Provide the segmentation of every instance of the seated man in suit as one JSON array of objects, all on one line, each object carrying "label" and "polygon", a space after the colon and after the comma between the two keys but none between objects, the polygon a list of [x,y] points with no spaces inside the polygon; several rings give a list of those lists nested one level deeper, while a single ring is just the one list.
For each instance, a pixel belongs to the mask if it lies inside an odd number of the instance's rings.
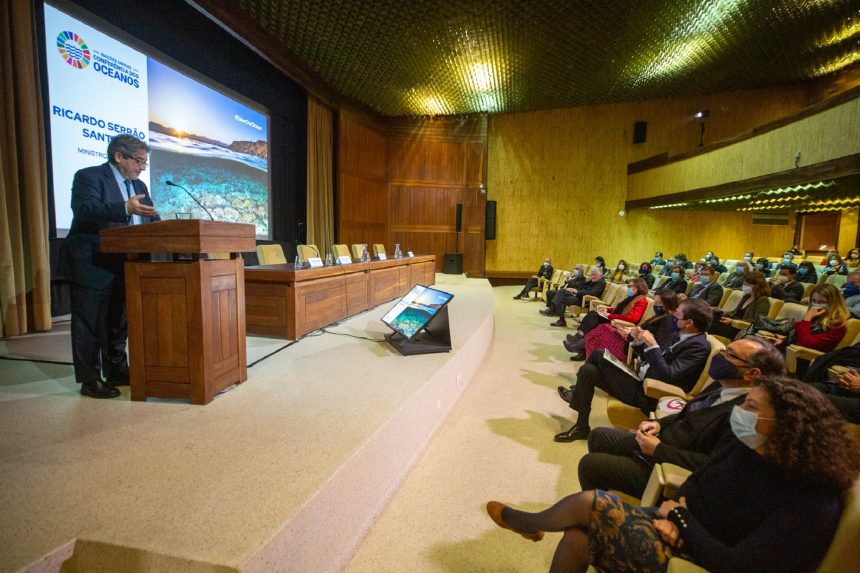
[{"label": "seated man in suit", "polygon": [[101,253],[99,230],[160,220],[146,186],[138,177],[146,168],[149,148],[146,143],[130,135],[123,134],[112,139],[107,148],[108,163],[79,170],[74,176],[71,200],[73,220],[61,252],[60,271],[71,282],[71,326],[73,361],[76,381],[82,385],[81,394],[95,398],[112,398],[121,394],[115,386],[130,383],[126,351],[127,330],[123,265],[125,256]]},{"label": "seated man in suit", "polygon": [[644,394],[642,383],[646,377],[666,382],[680,387],[686,392],[690,391],[701,374],[710,352],[710,346],[705,335],[711,323],[712,313],[711,308],[705,301],[698,299],[685,299],[674,312],[678,331],[674,335],[676,340],[663,352],[650,332],[636,327],[630,335],[635,339],[630,343],[642,360],[639,370],[635,373],[624,371],[604,357],[604,349],[594,350],[578,373],[576,384],[569,389],[562,386],[558,387],[559,394],[578,414],[577,422],[568,430],[557,434],[554,439],[560,442],[569,442],[587,438],[590,432],[589,419],[595,388],[599,388],[629,405],[639,407],[645,412],[651,412],[658,402]]},{"label": "seated man in suit", "polygon": [[606,285],[602,271],[593,267],[589,274],[589,280],[581,289],[562,289],[556,292],[547,308],[539,312],[546,316],[559,316],[558,320],[550,324],[553,326],[566,326],[566,322],[564,316],[566,305],[581,305],[585,296],[594,296],[599,298],[602,295]]},{"label": "seated man in suit", "polygon": [[618,490],[635,497],[641,497],[655,463],[672,463],[694,471],[707,461],[711,454],[733,439],[729,418],[732,409],[741,403],[756,380],[762,376],[784,374],[785,364],[782,354],[770,343],[759,337],[749,336],[730,343],[728,347],[712,360],[708,374],[714,381],[701,394],[689,401],[681,411],[654,421],[642,422],[636,432],[611,428],[596,428],[588,437],[589,453],[582,458],[579,465],[579,480],[583,490],[600,488]]},{"label": "seated man in suit", "polygon": [[792,263],[782,263],[779,267],[778,273],[774,278],[770,279],[771,287],[771,297],[782,300],[786,302],[799,303],[803,298],[805,289],[805,285],[796,280],[797,270],[797,266]]},{"label": "seated man in suit", "polygon": [[[715,307],[719,305],[723,295],[723,287],[717,283],[714,269],[706,264],[700,269],[699,283],[693,286],[688,298],[705,300],[710,306]],[[679,299],[685,295],[679,294]]]},{"label": "seated man in suit", "polygon": [[550,257],[546,257],[544,260],[542,265],[535,274],[528,279],[526,284],[520,293],[513,297],[514,301],[522,298],[527,299],[529,298],[529,292],[539,283],[540,279],[551,280],[554,272]]},{"label": "seated man in suit", "polygon": [[576,292],[587,284],[587,278],[584,274],[587,266],[579,264],[573,268],[571,273],[564,272],[562,279],[563,283],[561,289],[556,289],[548,290],[546,296],[546,308],[538,311],[546,316],[554,316],[556,313],[555,308],[552,302],[560,291],[566,289],[573,292]]}]

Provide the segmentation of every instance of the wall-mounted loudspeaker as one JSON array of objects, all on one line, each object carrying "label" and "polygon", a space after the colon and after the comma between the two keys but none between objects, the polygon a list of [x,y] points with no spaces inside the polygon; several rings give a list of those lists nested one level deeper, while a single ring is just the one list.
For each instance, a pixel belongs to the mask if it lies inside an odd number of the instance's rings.
[{"label": "wall-mounted loudspeaker", "polygon": [[455,229],[458,233],[462,231],[462,225],[463,205],[459,202],[456,206]]},{"label": "wall-mounted loudspeaker", "polygon": [[492,240],[496,239],[496,201],[486,201],[485,220],[485,240]]},{"label": "wall-mounted loudspeaker", "polygon": [[647,130],[647,122],[643,121],[639,121],[634,124],[633,137],[633,144],[640,144],[646,142]]}]

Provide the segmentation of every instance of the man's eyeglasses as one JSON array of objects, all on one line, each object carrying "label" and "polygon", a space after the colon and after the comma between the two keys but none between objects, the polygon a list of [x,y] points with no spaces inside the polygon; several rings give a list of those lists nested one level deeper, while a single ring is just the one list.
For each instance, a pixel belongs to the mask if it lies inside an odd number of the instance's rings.
[{"label": "man's eyeglasses", "polygon": [[145,168],[149,166],[148,161],[139,159],[129,155],[123,154],[122,154],[124,158],[133,160],[139,168]]},{"label": "man's eyeglasses", "polygon": [[743,363],[745,365],[740,367],[756,368],[757,366],[752,365],[748,361],[737,355],[731,352],[729,348],[719,349],[719,353],[724,357],[732,358]]}]

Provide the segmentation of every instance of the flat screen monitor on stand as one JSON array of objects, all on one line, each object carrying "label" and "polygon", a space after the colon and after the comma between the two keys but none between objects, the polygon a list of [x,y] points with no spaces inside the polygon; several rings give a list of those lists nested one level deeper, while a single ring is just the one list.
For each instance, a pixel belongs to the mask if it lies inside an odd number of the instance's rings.
[{"label": "flat screen monitor on stand", "polygon": [[384,336],[401,354],[408,355],[447,352],[451,350],[451,341],[447,305],[453,297],[452,294],[416,284],[381,320],[394,331]]}]

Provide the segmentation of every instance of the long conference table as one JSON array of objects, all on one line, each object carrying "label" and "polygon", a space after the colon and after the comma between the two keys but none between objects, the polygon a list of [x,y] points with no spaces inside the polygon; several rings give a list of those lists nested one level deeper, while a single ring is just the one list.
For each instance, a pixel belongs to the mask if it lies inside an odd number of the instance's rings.
[{"label": "long conference table", "polygon": [[381,260],[315,268],[297,268],[292,264],[249,266],[244,268],[246,329],[247,333],[296,339],[318,329],[404,295],[415,285],[429,286],[435,283],[435,255]]}]

